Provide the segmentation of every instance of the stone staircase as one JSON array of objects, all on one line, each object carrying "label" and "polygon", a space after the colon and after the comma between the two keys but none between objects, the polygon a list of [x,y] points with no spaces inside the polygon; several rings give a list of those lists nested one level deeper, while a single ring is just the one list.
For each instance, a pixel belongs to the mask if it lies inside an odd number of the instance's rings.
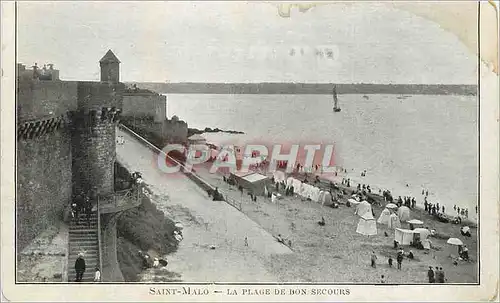
[{"label": "stone staircase", "polygon": [[90,219],[90,227],[85,214],[80,214],[80,223],[76,218],[72,218],[69,229],[68,270],[68,282],[75,282],[76,273],[74,268],[75,262],[80,252],[84,253],[83,259],[84,258],[86,265],[86,269],[83,276],[82,282],[93,282],[95,270],[95,266],[100,267],[99,253],[99,249],[97,212],[93,212]]}]

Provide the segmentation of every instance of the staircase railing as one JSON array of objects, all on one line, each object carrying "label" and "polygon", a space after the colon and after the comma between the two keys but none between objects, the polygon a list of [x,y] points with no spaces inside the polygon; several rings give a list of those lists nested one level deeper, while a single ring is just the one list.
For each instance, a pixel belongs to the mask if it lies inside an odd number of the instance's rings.
[{"label": "staircase railing", "polygon": [[99,262],[99,268],[101,275],[101,282],[102,280],[103,274],[103,270],[102,251],[101,230],[101,223],[100,206],[99,201],[100,203],[99,195],[97,198],[97,228],[98,242]]}]

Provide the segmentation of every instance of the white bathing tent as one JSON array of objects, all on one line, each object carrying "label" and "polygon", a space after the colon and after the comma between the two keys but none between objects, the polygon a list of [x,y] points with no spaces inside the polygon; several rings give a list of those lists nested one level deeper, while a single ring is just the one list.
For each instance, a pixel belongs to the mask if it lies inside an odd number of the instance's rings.
[{"label": "white bathing tent", "polygon": [[320,198],[321,197],[319,202],[320,202],[325,206],[329,206],[333,204],[332,197],[332,195],[327,191],[322,191],[322,197],[320,194]]},{"label": "white bathing tent", "polygon": [[393,229],[396,228],[400,228],[401,226],[401,224],[399,218],[396,214],[394,214],[394,213],[390,215],[390,225],[389,223],[388,227]]},{"label": "white bathing tent", "polygon": [[325,196],[324,194],[322,195],[320,189],[312,185],[305,183],[304,183],[299,180],[289,177],[286,182],[288,187],[293,186],[294,188],[294,193],[300,196],[305,198],[309,198],[313,201],[321,203],[323,203],[322,198],[323,200]]},{"label": "white bathing tent", "polygon": [[398,242],[400,246],[401,245],[410,245],[410,244],[414,239],[414,234],[419,232],[415,232],[414,230],[410,230],[406,229],[396,228],[395,231],[395,235],[394,240]]},{"label": "white bathing tent", "polygon": [[398,210],[398,214],[400,221],[406,222],[406,221],[410,220],[410,210],[409,208],[405,206],[401,206]]},{"label": "white bathing tent", "polygon": [[275,182],[280,182],[284,181],[287,182],[286,176],[284,172],[282,171],[277,171],[273,172],[273,175]]},{"label": "white bathing tent", "polygon": [[363,201],[357,205],[356,209],[355,214],[362,217],[365,213],[370,213],[370,215],[372,215],[372,211],[371,204],[366,201]]},{"label": "white bathing tent", "polygon": [[382,212],[377,221],[377,223],[382,224],[384,224],[390,226],[391,224],[391,213],[386,207]]},{"label": "white bathing tent", "polygon": [[375,235],[377,234],[377,230],[376,223],[375,219],[372,214],[370,210],[364,214],[360,219],[356,230],[357,233],[368,236]]},{"label": "white bathing tent", "polygon": [[420,240],[425,250],[426,248],[427,250],[431,248],[431,242],[428,238],[430,234],[430,232],[428,229],[424,228],[418,228],[414,229],[414,232],[419,233]]}]

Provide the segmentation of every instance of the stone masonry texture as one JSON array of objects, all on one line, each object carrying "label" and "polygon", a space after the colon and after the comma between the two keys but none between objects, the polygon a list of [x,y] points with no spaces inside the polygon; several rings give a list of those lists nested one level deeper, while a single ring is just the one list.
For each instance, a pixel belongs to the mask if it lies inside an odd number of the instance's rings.
[{"label": "stone masonry texture", "polygon": [[18,139],[17,144],[17,199],[16,211],[17,249],[21,250],[42,231],[61,220],[64,207],[70,202],[72,191],[71,137],[70,130],[66,127],[51,132],[31,139]]}]

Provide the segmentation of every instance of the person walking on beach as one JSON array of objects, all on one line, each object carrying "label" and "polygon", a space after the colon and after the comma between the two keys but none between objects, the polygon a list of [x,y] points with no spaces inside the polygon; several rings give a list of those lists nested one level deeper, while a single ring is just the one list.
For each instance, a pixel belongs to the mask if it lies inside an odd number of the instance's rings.
[{"label": "person walking on beach", "polygon": [[435,283],[440,283],[439,280],[440,274],[439,267],[435,267]]},{"label": "person walking on beach", "polygon": [[248,239],[249,238],[245,237],[244,242],[244,246],[246,247],[250,246],[248,244]]},{"label": "person walking on beach", "polygon": [[386,279],[385,279],[384,275],[381,275],[381,282],[379,283],[384,284],[386,283]]},{"label": "person walking on beach", "polygon": [[436,267],[437,271],[436,269],[436,282],[439,283],[444,283],[444,273],[440,267]]},{"label": "person walking on beach", "polygon": [[444,271],[442,267],[440,267],[441,276],[440,277],[440,283],[445,283],[446,279],[445,280],[445,275]]},{"label": "person walking on beach", "polygon": [[389,257],[388,262],[389,267],[392,268],[393,261],[392,257]]},{"label": "person walking on beach", "polygon": [[397,269],[401,270],[402,267],[402,263],[404,255],[402,251],[400,251],[397,256]]},{"label": "person walking on beach", "polygon": [[426,197],[429,195],[428,190],[426,190],[426,194],[425,192]]},{"label": "person walking on beach", "polygon": [[79,252],[78,257],[75,262],[74,269],[75,267],[76,276],[75,281],[77,282],[81,282],[86,268],[85,260],[83,258],[83,254]]},{"label": "person walking on beach", "polygon": [[374,251],[372,251],[371,260],[371,267],[376,268],[376,263],[377,257]]},{"label": "person walking on beach", "polygon": [[427,275],[428,275],[428,279],[429,283],[435,283],[435,274],[433,270],[432,266],[429,266],[429,269]]},{"label": "person walking on beach", "polygon": [[442,206],[442,213],[445,214],[445,206]]}]

